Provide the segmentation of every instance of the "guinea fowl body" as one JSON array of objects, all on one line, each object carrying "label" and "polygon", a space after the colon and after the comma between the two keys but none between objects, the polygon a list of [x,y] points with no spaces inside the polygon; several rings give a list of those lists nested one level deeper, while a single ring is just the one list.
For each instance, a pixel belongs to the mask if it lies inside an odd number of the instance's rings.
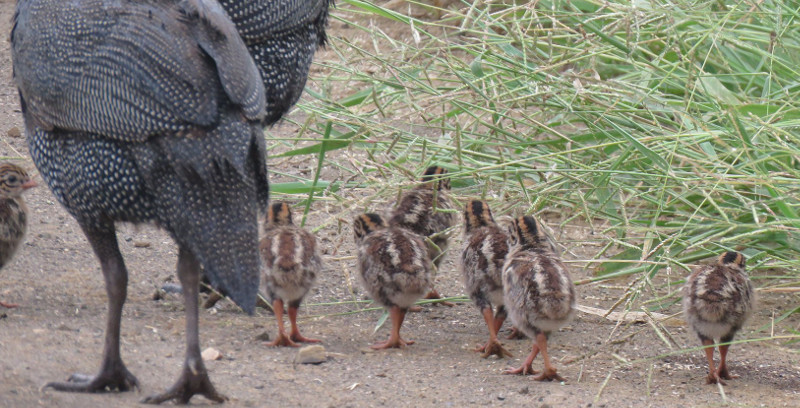
[{"label": "guinea fowl body", "polygon": [[[468,203],[465,208],[464,215],[464,221],[465,227],[462,254],[460,265],[468,295],[479,309],[484,317],[489,331],[490,337],[489,342],[475,350],[482,352],[484,358],[490,355],[496,355],[500,357],[511,356],[497,340],[497,333],[506,317],[506,313],[504,305],[502,272],[505,259],[509,249],[507,236],[494,220],[490,208],[486,202],[474,200]],[[497,307],[497,312],[493,315],[493,306]]]},{"label": "guinea fowl body", "polygon": [[533,217],[525,216],[514,220],[512,242],[516,242],[510,249],[503,268],[504,300],[509,316],[516,327],[529,337],[535,339],[532,351],[521,368],[508,372],[515,374],[527,374],[533,371],[531,365],[533,360],[539,352],[543,354],[545,369],[535,380],[563,380],[550,363],[547,351],[547,337],[571,320],[575,313],[576,293],[566,267],[546,241]]},{"label": "guinea fowl body", "polygon": [[[313,234],[293,224],[289,206],[282,202],[273,202],[269,208],[264,237],[260,240],[260,248],[265,291],[273,306],[279,329],[278,337],[269,345],[276,346],[297,346],[296,342],[318,342],[318,340],[306,338],[299,333],[296,322],[297,311],[301,302],[312,286],[322,266],[322,262],[318,251],[316,239]],[[291,334],[287,336],[282,325],[284,303],[288,303],[291,326]]]},{"label": "guinea fowl body", "polygon": [[[27,231],[28,217],[28,209],[21,194],[26,190],[36,186],[23,168],[11,163],[1,163],[0,168],[0,269],[10,262],[23,242]],[[0,306],[10,308],[18,305],[0,301]]]},{"label": "guinea fowl body", "polygon": [[425,244],[420,237],[405,229],[394,226],[387,226],[383,218],[375,214],[363,214],[354,220],[355,238],[358,250],[358,264],[362,286],[367,290],[373,300],[391,310],[393,326],[389,341],[372,346],[377,348],[402,347],[413,342],[401,340],[399,333],[406,311],[429,290],[432,284],[431,267]]},{"label": "guinea fowl body", "polygon": [[[448,247],[449,239],[448,229],[455,225],[456,217],[454,213],[449,211],[455,208],[448,194],[450,187],[449,179],[440,177],[448,172],[440,166],[432,166],[427,168],[421,179],[421,184],[401,196],[390,217],[389,224],[395,226],[406,229],[423,238],[429,238],[431,242],[425,241],[428,255],[437,269],[444,258],[444,254]],[[442,298],[432,286],[431,291],[426,295],[426,299],[437,299]],[[454,305],[448,302],[442,302],[449,307]]]},{"label": "guinea fowl body", "polygon": [[[699,269],[688,278],[683,290],[683,307],[686,318],[690,326],[700,339],[703,345],[711,346],[717,338],[722,343],[730,343],[753,311],[755,300],[753,288],[745,269],[745,257],[737,252],[729,251],[720,255],[715,263]],[[721,383],[725,385],[724,380],[735,378],[727,370],[726,358],[729,345],[719,345],[721,359],[719,367],[715,369],[713,358],[714,347],[707,347],[705,351],[709,366],[709,373],[706,379],[707,383]]]},{"label": "guinea fowl body", "polygon": [[[184,289],[187,329],[187,350],[182,374],[174,386],[162,394],[146,398],[144,402],[157,403],[170,400],[186,403],[196,393],[217,401],[225,400],[212,386],[199,354],[197,292],[201,267],[213,285],[226,293],[247,312],[253,311],[258,286],[259,265],[257,217],[268,208],[268,190],[265,143],[262,132],[266,117],[280,117],[289,106],[267,111],[263,79],[248,50],[225,11],[214,0],[73,0],[18,0],[11,37],[13,64],[31,155],[41,175],[55,195],[80,224],[102,266],[110,305],[102,367],[97,376],[65,383],[51,383],[47,386],[64,391],[94,392],[137,388],[139,382],[125,367],[120,356],[119,343],[121,310],[126,298],[127,272],[116,241],[115,222],[154,223],[168,231],[179,246],[177,273]],[[274,22],[279,17],[267,6],[264,19]],[[298,3],[268,3],[276,8]]]}]

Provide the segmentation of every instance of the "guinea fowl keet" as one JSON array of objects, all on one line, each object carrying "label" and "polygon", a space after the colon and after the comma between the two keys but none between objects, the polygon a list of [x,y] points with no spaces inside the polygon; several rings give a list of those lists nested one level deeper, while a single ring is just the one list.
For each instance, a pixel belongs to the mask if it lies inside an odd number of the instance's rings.
[{"label": "guinea fowl keet", "polygon": [[389,309],[392,324],[391,335],[387,341],[373,345],[372,349],[402,348],[415,342],[404,340],[400,337],[400,329],[408,309],[429,290],[432,284],[431,265],[425,244],[419,236],[405,229],[394,226],[388,226],[380,215],[368,213],[355,218],[353,225],[358,254],[358,264],[362,286],[366,289],[374,301]]},{"label": "guinea fowl keet", "polygon": [[[448,178],[442,178],[448,171],[440,166],[432,166],[427,168],[420,180],[420,184],[408,192],[402,195],[396,206],[392,211],[389,224],[406,229],[422,237],[431,240],[427,244],[429,256],[437,270],[443,259],[448,246],[449,236],[448,229],[455,225],[456,217],[454,213],[449,211],[455,208],[449,196],[450,182]],[[424,297],[427,299],[440,299],[441,295],[432,287],[430,292]],[[449,302],[440,302],[445,305],[454,306]]]},{"label": "guinea fowl keet", "polygon": [[[504,305],[502,272],[505,259],[509,249],[507,236],[495,221],[487,202],[474,200],[467,203],[464,212],[464,236],[462,254],[460,265],[462,274],[468,294],[483,315],[489,332],[489,339],[487,343],[475,350],[481,352],[484,358],[494,354],[499,357],[512,356],[498,341],[497,335],[507,315]],[[493,315],[493,306],[497,306],[497,311]]]},{"label": "guinea fowl keet", "polygon": [[[22,193],[36,185],[24,169],[12,163],[1,163],[0,168],[0,270],[11,261],[25,237],[27,231],[28,217],[28,209],[22,197]],[[16,304],[0,301],[0,306],[8,308],[18,307]]]},{"label": "guinea fowl keet", "polygon": [[[269,346],[298,346],[296,342],[316,343],[321,341],[301,336],[296,323],[297,314],[300,304],[314,282],[322,264],[315,237],[309,232],[293,224],[289,205],[283,202],[273,202],[269,207],[264,237],[260,241],[260,249],[264,279],[263,284],[268,297],[272,303],[279,330],[277,338]],[[288,303],[288,315],[291,326],[291,333],[287,337],[283,323],[283,315],[284,303]]]},{"label": "guinea fowl keet", "polygon": [[729,344],[722,344],[718,346],[720,354],[720,363],[716,370],[713,358],[715,338],[721,343],[730,343],[753,311],[755,301],[753,288],[745,269],[745,258],[741,253],[730,251],[720,255],[715,263],[701,268],[689,276],[683,290],[683,307],[686,318],[691,328],[698,336],[704,346],[709,368],[706,382],[710,384],[725,384],[724,380],[737,378],[729,373],[726,361]]},{"label": "guinea fowl keet", "polygon": [[[127,293],[128,273],[116,241],[115,222],[154,223],[169,232],[178,245],[177,273],[183,289],[186,320],[186,353],[182,372],[176,383],[164,393],[147,397],[143,402],[156,403],[172,400],[185,404],[196,393],[218,402],[226,399],[214,389],[200,355],[198,319],[198,286],[201,268],[212,283],[250,314],[253,310],[259,281],[258,215],[267,211],[268,193],[264,124],[274,122],[288,109],[302,90],[311,56],[324,37],[322,32],[310,34],[313,42],[269,44],[286,33],[300,36],[312,26],[318,32],[326,21],[328,0],[227,1],[223,10],[215,0],[18,0],[11,36],[14,79],[18,88],[30,153],[43,179],[81,227],[100,262],[106,284],[109,308],[101,369],[95,377],[73,376],[70,381],[49,383],[45,386],[61,391],[92,392],[138,388],[137,378],[126,369],[120,354],[120,320]],[[273,67],[277,77],[263,76],[273,62],[284,65]],[[254,62],[254,52],[272,55],[268,58]],[[276,92],[265,96],[265,87]]]},{"label": "guinea fowl keet", "polygon": [[535,219],[529,215],[514,220],[511,236],[512,245],[503,268],[504,300],[510,318],[517,328],[529,337],[535,340],[530,354],[521,367],[506,372],[510,374],[535,374],[531,364],[540,351],[544,360],[544,371],[533,379],[540,381],[564,380],[551,364],[547,348],[547,341],[549,334],[563,326],[575,315],[576,292],[565,265],[554,252],[541,232]]}]

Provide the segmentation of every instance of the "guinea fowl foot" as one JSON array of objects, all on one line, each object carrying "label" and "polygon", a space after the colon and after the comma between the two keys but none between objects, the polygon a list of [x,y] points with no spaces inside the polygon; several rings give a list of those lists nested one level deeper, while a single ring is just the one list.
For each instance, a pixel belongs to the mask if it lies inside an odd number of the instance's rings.
[{"label": "guinea fowl foot", "polygon": [[[737,375],[730,374],[726,366],[722,365],[718,368],[717,372],[717,376],[719,379],[730,380],[735,379],[740,377]],[[724,382],[723,385],[725,385]]]},{"label": "guinea fowl foot", "polygon": [[508,369],[503,373],[505,374],[516,375],[525,375],[538,374],[539,372],[533,369],[531,364],[523,364],[522,366],[516,369]]},{"label": "guinea fowl foot", "polygon": [[542,373],[532,378],[536,381],[562,381],[560,382],[566,381],[564,378],[557,374],[556,370],[553,368],[546,368]]},{"label": "guinea fowl foot", "polygon": [[298,347],[301,346],[294,341],[302,342],[302,340],[296,340],[285,335],[285,333],[279,333],[276,339],[271,342],[265,343],[269,347]]},{"label": "guinea fowl foot", "polygon": [[290,340],[299,343],[321,343],[322,341],[318,339],[316,339],[308,338],[298,333],[295,333],[290,336]]},{"label": "guinea fowl foot", "polygon": [[72,374],[66,382],[48,382],[42,389],[52,388],[57,391],[95,393],[109,391],[118,391],[122,392],[129,391],[133,389],[140,389],[139,383],[136,377],[121,363],[113,365],[117,368],[102,369],[100,373],[94,376],[81,374]]},{"label": "guinea fowl foot", "polygon": [[481,358],[487,358],[492,355],[496,355],[500,358],[509,357],[514,357],[511,353],[505,349],[499,341],[495,340],[489,340],[486,344],[473,350],[477,352],[482,352]]},{"label": "guinea fowl foot", "polygon": [[709,373],[707,376],[706,380],[706,384],[716,384],[718,383],[724,386],[728,384],[716,373]]},{"label": "guinea fowl foot", "polygon": [[216,391],[201,360],[192,360],[186,362],[181,376],[175,384],[163,393],[149,396],[141,400],[141,403],[150,404],[159,404],[163,402],[173,400],[177,403],[182,404],[187,404],[193,395],[199,394],[214,402],[221,403],[229,399]]},{"label": "guinea fowl foot", "polygon": [[525,334],[520,331],[516,327],[512,326],[510,333],[506,338],[506,339],[513,340],[525,339],[526,338]]},{"label": "guinea fowl foot", "polygon": [[397,348],[404,349],[407,345],[411,345],[415,343],[415,341],[411,340],[406,341],[401,338],[394,339],[390,338],[389,340],[371,345],[370,348],[374,350],[377,350],[393,348]]},{"label": "guinea fowl foot", "polygon": [[0,301],[0,306],[7,308],[15,308],[19,306],[18,304],[8,303]]}]

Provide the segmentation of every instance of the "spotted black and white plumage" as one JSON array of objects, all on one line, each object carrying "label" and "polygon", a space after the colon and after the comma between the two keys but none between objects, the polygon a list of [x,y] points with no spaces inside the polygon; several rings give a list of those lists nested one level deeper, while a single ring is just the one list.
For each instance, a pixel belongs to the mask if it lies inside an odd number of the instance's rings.
[{"label": "spotted black and white plumage", "polygon": [[[23,242],[27,231],[28,219],[28,209],[22,197],[23,192],[37,185],[23,168],[12,163],[0,163],[0,269],[10,262]],[[18,305],[0,301],[0,306],[10,308]]]},{"label": "spotted black and white plumage", "polygon": [[[119,353],[119,321],[126,296],[127,272],[116,241],[115,222],[154,223],[167,230],[179,245],[178,273],[185,295],[188,346],[183,372],[177,383],[165,393],[148,398],[147,402],[186,401],[198,393],[218,402],[224,399],[212,386],[200,357],[197,320],[197,289],[201,267],[213,285],[228,295],[247,312],[253,311],[259,281],[258,214],[267,211],[268,188],[263,125],[284,114],[290,102],[269,111],[261,74],[270,67],[256,65],[249,51],[252,44],[243,41],[225,10],[215,0],[18,0],[11,36],[13,64],[31,155],[44,180],[83,229],[103,267],[110,304],[103,364],[98,376],[74,382],[47,384],[57,390],[78,391],[127,390],[138,386],[138,381],[124,366]],[[306,2],[264,2],[268,7],[251,12],[255,20],[270,23],[265,37],[276,38],[309,11]],[[278,69],[304,76],[310,56],[287,53]],[[294,96],[302,86],[297,79],[285,87]],[[318,14],[327,15],[326,2],[319,9]],[[325,34],[315,33],[317,44]],[[299,49],[311,50],[306,44],[298,44]],[[285,13],[275,13],[277,3]]]},{"label": "spotted black and white plumage", "polygon": [[[502,273],[504,262],[509,249],[508,237],[495,221],[487,202],[474,200],[467,203],[464,212],[464,234],[462,254],[460,265],[467,292],[472,300],[482,313],[489,329],[490,337],[489,342],[476,350],[483,352],[484,357],[494,354],[502,357],[509,354],[498,342],[496,336],[506,316],[504,301]],[[493,315],[493,306],[497,307],[497,312]]]},{"label": "spotted black and white plumage", "polygon": [[[753,311],[755,300],[754,291],[745,269],[746,259],[741,253],[730,251],[720,255],[714,264],[700,268],[690,275],[683,289],[683,307],[686,318],[692,329],[706,346],[713,344],[717,340],[722,343],[731,342]],[[708,383],[714,383],[733,378],[727,371],[726,356],[729,345],[719,346],[721,357],[720,367],[714,370],[713,347],[705,348],[709,364]]]},{"label": "spotted black and white plumage", "polygon": [[432,166],[427,168],[421,179],[421,184],[401,196],[396,206],[392,211],[389,223],[409,230],[423,237],[429,237],[436,246],[428,245],[429,254],[434,263],[438,267],[448,246],[449,235],[445,232],[456,223],[456,214],[450,211],[445,212],[440,210],[451,210],[455,208],[449,196],[450,182],[448,178],[442,178],[448,171],[440,166]]},{"label": "spotted black and white plumage", "polygon": [[325,31],[328,19],[328,11],[334,0],[221,0],[220,3],[230,16],[260,71],[266,92],[266,112],[265,123],[270,124],[276,122],[299,98],[304,88],[314,53],[319,47],[324,45],[327,39]]},{"label": "spotted black and white plumage", "polygon": [[[263,236],[259,247],[263,262],[262,267],[265,291],[275,310],[279,325],[279,335],[272,345],[295,346],[296,341],[317,342],[300,335],[296,323],[296,314],[301,302],[312,286],[322,266],[316,239],[313,234],[293,224],[291,210],[286,202],[273,202],[269,208]],[[292,332],[288,337],[283,329],[282,312],[284,302],[288,304]]]},{"label": "spotted black and white plumage", "polygon": [[379,345],[374,348],[401,347],[408,343],[399,338],[399,329],[406,311],[432,287],[431,263],[425,243],[419,236],[405,229],[394,226],[388,226],[380,214],[362,214],[354,220],[354,233],[358,251],[358,264],[361,283],[373,300],[392,311],[393,327],[392,335],[387,343]]},{"label": "spotted black and white plumage", "polygon": [[545,371],[534,379],[541,380],[561,379],[551,365],[546,350],[546,341],[550,333],[557,330],[571,320],[575,313],[576,297],[575,288],[564,263],[554,252],[532,216],[524,216],[514,220],[511,239],[513,244],[506,259],[503,269],[504,299],[509,316],[516,327],[535,341],[531,354],[521,368],[511,372],[527,374],[532,371],[531,364],[536,355],[541,351],[544,357]]}]

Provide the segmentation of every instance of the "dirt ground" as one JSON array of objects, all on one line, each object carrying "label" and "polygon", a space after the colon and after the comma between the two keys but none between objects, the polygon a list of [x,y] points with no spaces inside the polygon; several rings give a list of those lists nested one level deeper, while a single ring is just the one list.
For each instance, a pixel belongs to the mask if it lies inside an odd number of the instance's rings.
[{"label": "dirt ground", "polygon": [[[672,340],[661,339],[648,323],[623,325],[584,312],[551,338],[550,350],[560,374],[567,378],[567,383],[536,383],[529,377],[502,375],[503,369],[520,365],[530,349],[530,340],[504,340],[514,357],[510,359],[482,358],[471,350],[488,336],[482,319],[473,304],[461,303],[452,308],[427,306],[421,313],[410,314],[403,328],[404,337],[418,341],[404,350],[372,351],[367,346],[388,336],[387,326],[373,333],[381,312],[358,312],[365,304],[318,305],[363,298],[357,282],[351,229],[337,220],[352,218],[348,209],[321,203],[313,210],[309,225],[326,225],[317,233],[325,252],[325,269],[302,310],[301,330],[308,336],[322,338],[330,359],[321,365],[294,365],[296,349],[266,347],[259,335],[276,333],[274,316],[259,308],[255,316],[246,316],[227,300],[201,313],[201,346],[218,348],[224,358],[206,363],[217,389],[231,398],[225,406],[402,407],[522,406],[549,407],[677,407],[697,406],[800,407],[800,356],[798,346],[777,338],[733,345],[730,356],[730,371],[741,376],[724,388],[724,397],[717,387],[704,384],[706,366],[701,350],[675,353],[700,343],[682,326],[660,327]],[[122,357],[141,383],[141,392],[82,395],[39,390],[46,381],[63,380],[72,372],[95,373],[100,363],[106,307],[105,293],[99,266],[77,224],[56,201],[43,184],[25,195],[32,214],[27,242],[0,275],[0,300],[21,304],[17,309],[0,309],[0,407],[70,407],[137,406],[142,397],[162,390],[176,380],[183,358],[184,341],[183,304],[177,295],[153,301],[155,289],[174,276],[176,249],[168,235],[150,226],[119,228],[120,244],[130,272],[129,297],[124,311],[122,331]],[[25,142],[14,130],[23,128],[11,72],[9,33],[14,1],[0,0],[0,158],[14,160],[35,173]],[[790,334],[800,329],[800,319],[796,314],[773,325],[773,320],[800,300],[797,295],[763,293],[757,312],[738,338],[753,339]],[[579,286],[581,305],[599,308],[612,307],[629,282],[617,282]],[[439,291],[451,296],[465,293],[451,251],[436,281]],[[586,233],[577,225],[564,232],[576,243],[564,253],[567,261],[579,261],[590,253],[579,244]],[[270,160],[271,169],[288,173],[310,171],[310,159]],[[363,36],[336,20],[329,31],[332,36]],[[297,129],[285,123],[269,131],[270,137],[289,136]],[[580,262],[572,262],[575,281],[591,276]],[[674,304],[663,313],[677,313],[680,305]],[[194,397],[192,404],[209,404],[201,397]],[[330,56],[330,51],[318,55],[319,60]],[[628,366],[623,362],[645,360]]]}]

